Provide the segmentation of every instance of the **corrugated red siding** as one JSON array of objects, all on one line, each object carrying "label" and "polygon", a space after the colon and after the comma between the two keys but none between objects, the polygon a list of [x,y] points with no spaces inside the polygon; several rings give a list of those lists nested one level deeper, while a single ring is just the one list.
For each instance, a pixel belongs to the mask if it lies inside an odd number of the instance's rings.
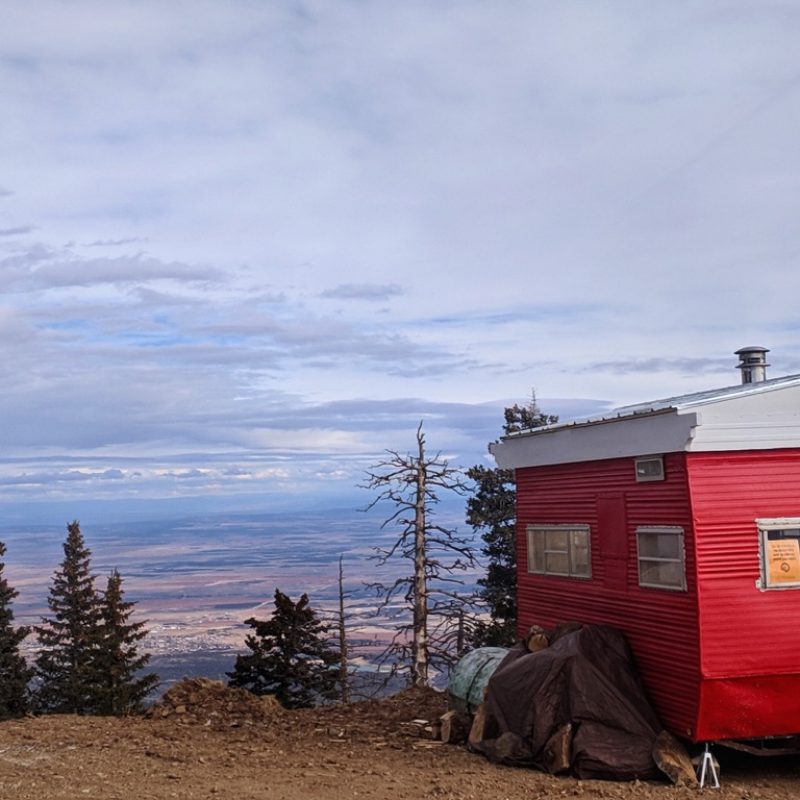
[{"label": "corrugated red siding", "polygon": [[[680,735],[694,738],[699,690],[698,644],[694,542],[684,454],[665,455],[666,481],[636,483],[632,457],[586,463],[517,469],[518,569],[520,634],[532,624],[548,626],[569,620],[612,625],[623,630],[631,643],[646,689],[666,726]],[[591,526],[592,571],[591,581],[528,574],[525,526],[532,524],[580,523]],[[684,528],[688,590],[684,592],[639,588],[635,528],[642,525],[670,525]],[[627,543],[627,558],[620,545],[620,535]]]},{"label": "corrugated red siding", "polygon": [[[800,732],[800,698],[800,674],[800,589],[761,591],[756,585],[761,570],[756,518],[800,517],[800,451],[790,450],[725,453],[692,453],[687,458],[688,479],[691,492],[697,545],[698,598],[701,633],[700,664],[704,685],[699,725],[700,738],[747,738]],[[722,709],[735,707],[748,708],[749,712],[728,717]]]},{"label": "corrugated red siding", "polygon": [[795,734],[800,730],[800,682],[797,675],[765,675],[739,678],[704,680],[701,685],[700,715],[697,740],[750,739]]}]

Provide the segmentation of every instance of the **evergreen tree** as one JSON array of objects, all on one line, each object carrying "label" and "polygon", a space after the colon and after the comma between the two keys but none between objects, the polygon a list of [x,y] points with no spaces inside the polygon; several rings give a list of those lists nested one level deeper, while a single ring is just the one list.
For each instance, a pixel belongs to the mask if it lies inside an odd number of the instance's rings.
[{"label": "evergreen tree", "polygon": [[327,627],[310,607],[308,596],[304,593],[296,603],[276,588],[275,595],[275,611],[269,620],[248,619],[245,623],[254,629],[245,642],[251,653],[237,656],[234,670],[228,674],[230,686],[244,688],[258,695],[273,694],[285,708],[311,707],[321,700],[335,699],[337,695],[336,685],[339,675],[339,653],[327,645]]},{"label": "evergreen tree", "polygon": [[89,714],[95,712],[98,695],[98,656],[100,644],[101,611],[90,569],[91,553],[85,545],[77,520],[68,525],[68,536],[63,546],[64,558],[59,569],[54,573],[47,603],[53,616],[42,618],[43,625],[35,628],[41,649],[36,659],[36,675],[39,684],[35,699],[37,710],[47,713]]},{"label": "evergreen tree", "polygon": [[481,552],[486,558],[486,576],[477,580],[480,586],[479,595],[489,608],[491,618],[490,622],[479,622],[471,629],[470,640],[474,646],[510,646],[516,639],[516,607],[515,490],[514,471],[477,465],[467,470],[467,475],[474,483],[473,495],[467,501],[467,523],[480,533],[484,544]]},{"label": "evergreen tree", "polygon": [[[28,696],[27,687],[32,674],[19,650],[19,645],[29,632],[29,627],[13,627],[13,618],[12,601],[19,593],[8,584],[3,572],[5,565],[0,560],[0,720],[23,715],[28,710]],[[4,543],[0,541],[0,558],[5,555],[6,549]]]},{"label": "evergreen tree", "polygon": [[559,419],[557,415],[550,415],[541,412],[534,395],[528,404],[521,406],[518,403],[504,409],[504,420],[503,431],[504,435],[533,429],[556,423]]},{"label": "evergreen tree", "polygon": [[[467,475],[473,482],[473,492],[467,503],[467,522],[481,535],[484,545],[482,552],[487,558],[487,574],[479,580],[481,599],[488,605],[491,619],[488,623],[479,622],[470,633],[470,640],[474,646],[496,645],[509,646],[515,642],[517,607],[516,541],[515,529],[516,519],[516,491],[514,471],[477,465],[467,470]],[[557,422],[558,416],[544,414],[539,410],[534,397],[529,405],[521,406],[516,404],[504,410],[504,434],[532,429]]]},{"label": "evergreen tree", "polygon": [[100,649],[97,656],[97,665],[99,676],[95,713],[107,715],[123,715],[142,711],[143,700],[158,685],[159,679],[156,674],[137,675],[149,662],[150,654],[139,654],[137,643],[146,636],[145,621],[130,622],[135,603],[124,600],[121,574],[115,569],[108,578],[107,586],[101,600]]}]

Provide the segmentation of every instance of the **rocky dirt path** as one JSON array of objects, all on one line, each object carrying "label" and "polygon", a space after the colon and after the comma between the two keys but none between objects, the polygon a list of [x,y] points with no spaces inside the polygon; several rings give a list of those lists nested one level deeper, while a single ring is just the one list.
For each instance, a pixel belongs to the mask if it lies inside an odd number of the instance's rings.
[{"label": "rocky dirt path", "polygon": [[[81,798],[140,800],[223,798],[273,800],[368,798],[399,800],[422,798],[496,800],[534,798],[586,798],[684,800],[697,797],[697,790],[674,788],[665,784],[614,783],[557,778],[532,771],[495,766],[461,748],[424,741],[413,735],[413,718],[435,719],[444,710],[442,697],[433,693],[406,692],[396,697],[352,706],[289,712],[272,707],[268,712],[238,714],[234,703],[229,709],[222,700],[203,709],[181,704],[165,716],[123,719],[52,716],[0,723],[0,796],[5,800],[55,800]],[[720,800],[786,800],[800,797],[800,758],[773,762],[737,761],[724,764],[723,790],[702,792]]]}]

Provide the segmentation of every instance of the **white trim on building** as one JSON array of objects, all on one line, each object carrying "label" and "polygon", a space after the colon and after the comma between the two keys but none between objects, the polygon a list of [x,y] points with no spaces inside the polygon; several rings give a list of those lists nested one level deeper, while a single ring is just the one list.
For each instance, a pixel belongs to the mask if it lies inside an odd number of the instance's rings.
[{"label": "white trim on building", "polygon": [[559,424],[508,435],[498,442],[489,446],[500,468],[517,468],[676,452],[758,450],[800,447],[800,374],[756,383],[736,386],[616,409],[609,416]]}]

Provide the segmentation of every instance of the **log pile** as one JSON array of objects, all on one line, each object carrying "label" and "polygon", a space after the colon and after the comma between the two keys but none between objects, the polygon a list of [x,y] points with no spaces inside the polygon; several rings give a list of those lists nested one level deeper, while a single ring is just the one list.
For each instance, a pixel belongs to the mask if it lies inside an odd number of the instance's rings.
[{"label": "log pile", "polygon": [[[644,697],[621,632],[608,628],[564,622],[550,633],[535,625],[504,658],[488,675],[467,661],[469,654],[456,666],[456,679],[451,686],[450,698],[454,707],[440,718],[442,743],[463,744],[497,763],[519,766],[534,766],[551,774],[626,780],[664,776],[677,786],[697,787],[697,777],[684,745],[661,726]],[[568,673],[572,682],[551,690],[553,670],[560,668],[566,654],[578,666]],[[566,701],[572,694],[579,698],[590,698],[594,704],[580,706],[583,716],[575,713]],[[574,637],[555,653],[548,648],[567,636]],[[469,698],[467,709],[475,714],[459,713],[465,697]],[[487,702],[490,676],[494,675],[491,700]],[[485,665],[495,655],[486,648]],[[527,654],[540,654],[540,658],[528,659]],[[483,702],[476,706],[482,688]],[[608,744],[615,734],[619,741]]]},{"label": "log pile", "polygon": [[267,722],[283,710],[273,695],[259,697],[244,689],[228,688],[224,683],[204,678],[185,678],[170,688],[155,705],[148,709],[147,716],[158,719],[168,718],[181,724],[205,725],[216,729],[260,725]]},{"label": "log pile", "polygon": [[441,738],[444,743],[451,744],[459,744],[465,742],[469,734],[472,723],[472,717],[466,713],[451,710],[445,713],[440,719],[441,725]]}]

